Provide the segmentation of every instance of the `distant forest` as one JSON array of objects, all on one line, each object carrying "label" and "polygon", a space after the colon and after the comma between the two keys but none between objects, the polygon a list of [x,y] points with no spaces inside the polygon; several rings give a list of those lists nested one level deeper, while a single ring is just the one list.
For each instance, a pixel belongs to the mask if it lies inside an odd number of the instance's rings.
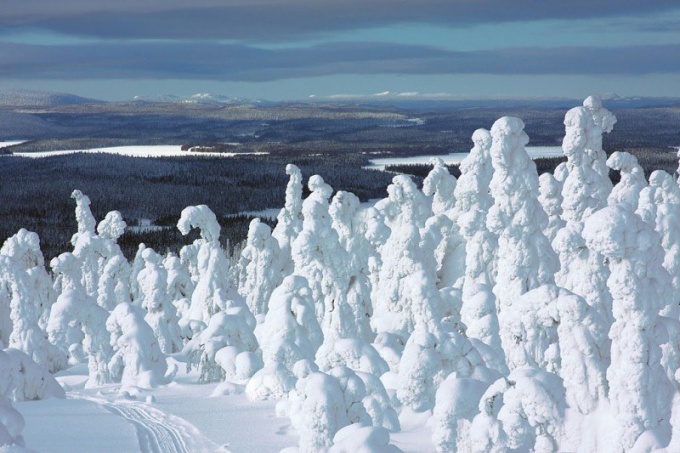
[{"label": "distant forest", "polygon": [[[162,252],[174,250],[193,239],[182,237],[174,226],[184,206],[206,204],[215,211],[223,227],[222,244],[230,249],[245,238],[249,218],[232,216],[236,213],[283,207],[286,182],[285,165],[293,162],[301,168],[305,178],[318,173],[335,189],[351,191],[364,200],[384,197],[394,172],[404,172],[422,180],[431,166],[391,166],[384,172],[361,169],[372,156],[389,157],[467,152],[472,146],[470,137],[476,128],[490,128],[496,119],[506,114],[524,119],[531,146],[558,146],[564,134],[563,120],[567,107],[534,103],[518,105],[448,106],[435,104],[419,106],[314,105],[290,104],[267,106],[129,102],[96,104],[22,106],[0,106],[0,140],[27,139],[26,143],[0,149],[0,153],[96,148],[116,146],[171,144],[202,148],[213,146],[226,151],[265,152],[269,154],[217,159],[199,156],[184,158],[136,158],[103,154],[83,154],[37,159],[2,156],[0,167],[0,243],[23,227],[39,233],[46,258],[69,249],[69,239],[76,230],[71,192],[78,188],[91,198],[93,213],[99,221],[109,210],[119,210],[132,226],[141,218],[169,228],[154,232],[127,233],[120,240],[126,256],[133,256],[140,241]],[[637,156],[647,175],[656,168],[675,173],[678,159],[672,146],[680,146],[680,104],[635,107],[620,103],[612,110],[619,119],[612,133],[603,136],[605,151],[627,151]],[[561,159],[537,159],[539,173],[553,170]],[[458,177],[458,169],[453,165],[450,172]],[[611,172],[612,181],[618,181],[618,173]]]}]

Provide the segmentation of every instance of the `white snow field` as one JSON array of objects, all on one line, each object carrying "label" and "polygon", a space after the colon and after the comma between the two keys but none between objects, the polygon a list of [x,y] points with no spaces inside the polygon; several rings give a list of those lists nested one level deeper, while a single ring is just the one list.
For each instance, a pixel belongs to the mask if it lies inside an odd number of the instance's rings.
[{"label": "white snow field", "polygon": [[[612,132],[617,119],[593,96],[565,114],[565,135],[561,149],[568,159],[551,174],[539,175],[525,146],[529,139],[520,118],[504,117],[473,134],[471,152],[462,162],[459,180],[449,174],[442,159],[435,159],[421,190],[407,175],[395,175],[384,199],[364,205],[350,192],[336,192],[318,175],[305,175],[289,164],[285,201],[273,230],[258,219],[252,220],[244,249],[230,260],[220,245],[220,225],[208,205],[190,206],[182,211],[176,228],[184,235],[197,228],[201,236],[176,255],[162,255],[141,243],[134,261],[127,262],[116,242],[127,226],[117,210],[96,221],[87,194],[73,190],[77,227],[68,250],[46,263],[36,234],[22,229],[0,247],[0,451],[301,452],[555,452],[680,452],[680,187],[675,176],[659,170],[646,177],[632,154],[602,150],[602,134]],[[622,174],[616,187],[607,178],[610,168]],[[310,193],[303,199],[303,183]]]}]

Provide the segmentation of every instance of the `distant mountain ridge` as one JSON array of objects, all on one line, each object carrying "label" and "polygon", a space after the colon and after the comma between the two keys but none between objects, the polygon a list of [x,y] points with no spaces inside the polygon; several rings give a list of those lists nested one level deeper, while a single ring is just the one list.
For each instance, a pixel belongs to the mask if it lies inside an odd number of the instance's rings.
[{"label": "distant mountain ridge", "polygon": [[153,96],[134,96],[133,101],[140,102],[165,103],[183,103],[206,104],[223,104],[227,105],[248,104],[261,104],[267,102],[262,100],[237,97],[231,97],[224,95],[208,93],[199,93],[188,96],[181,96],[169,94]]},{"label": "distant mountain ridge", "polygon": [[0,90],[0,106],[33,107],[45,107],[99,103],[105,103],[105,101],[82,97],[77,95],[66,93],[46,91],[19,89],[7,89],[5,90]]}]

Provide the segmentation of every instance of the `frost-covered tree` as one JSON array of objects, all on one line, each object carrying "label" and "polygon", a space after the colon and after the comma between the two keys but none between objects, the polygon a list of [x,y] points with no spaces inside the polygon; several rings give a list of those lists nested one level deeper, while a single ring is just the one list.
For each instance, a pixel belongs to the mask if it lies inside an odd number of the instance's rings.
[{"label": "frost-covered tree", "polygon": [[167,289],[169,297],[176,309],[179,318],[185,318],[189,310],[190,301],[194,290],[194,285],[191,279],[191,276],[186,268],[182,265],[181,260],[176,256],[171,254],[163,261],[163,266],[167,271]]},{"label": "frost-covered tree", "polygon": [[544,233],[550,242],[552,242],[558,231],[567,224],[562,218],[562,204],[563,200],[562,193],[562,185],[550,173],[544,173],[539,178],[539,190],[540,194],[538,199],[542,206],[548,217],[549,221]]},{"label": "frost-covered tree", "polygon": [[516,370],[507,377],[501,378],[489,387],[482,397],[479,406],[480,413],[474,418],[470,430],[470,438],[473,451],[501,452],[506,451],[525,451],[548,452],[558,451],[563,434],[562,429],[566,406],[564,402],[565,392],[562,380],[554,374],[533,367],[524,367]]},{"label": "frost-covered tree", "polygon": [[106,321],[106,328],[110,335],[110,342],[113,348],[113,355],[108,364],[108,368],[114,380],[125,387],[153,388],[166,383],[165,375],[167,370],[167,364],[154,332],[144,319],[144,311],[140,308],[127,303],[121,303],[116,306]]},{"label": "frost-covered tree", "polygon": [[606,163],[607,157],[602,148],[602,133],[610,133],[617,120],[609,111],[603,108],[599,98],[592,96],[585,100],[582,107],[576,107],[568,111],[564,118],[565,132],[562,148],[568,160],[566,166],[567,176],[562,190],[563,198],[563,218],[568,222],[580,222],[596,211],[607,205],[607,199],[612,189],[612,185],[609,179]]},{"label": "frost-covered tree", "polygon": [[629,205],[622,204],[605,208],[586,219],[583,235],[589,247],[601,253],[608,259],[611,272],[608,283],[613,299],[613,310],[614,322],[609,333],[612,342],[611,351],[611,365],[607,370],[607,379],[609,383],[609,396],[612,412],[616,420],[615,450],[631,449],[644,431],[667,425],[671,414],[670,407],[672,388],[666,373],[670,372],[672,378],[677,370],[665,371],[662,365],[663,354],[657,334],[662,328],[659,316],[660,311],[669,303],[671,290],[670,277],[662,266],[663,256],[659,238],[655,231],[630,209]]},{"label": "frost-covered tree", "polygon": [[387,187],[388,197],[379,201],[375,204],[375,208],[379,210],[385,219],[385,224],[392,229],[392,234],[402,226],[408,224],[414,224],[419,228],[424,227],[427,220],[431,214],[431,209],[430,204],[424,194],[418,189],[409,176],[405,175],[398,175],[393,178],[392,183]]},{"label": "frost-covered tree", "polygon": [[285,205],[279,213],[277,217],[277,224],[272,233],[272,237],[278,241],[281,251],[281,263],[283,267],[284,275],[289,275],[293,273],[294,265],[291,253],[291,246],[294,239],[298,236],[302,229],[302,175],[300,169],[291,163],[286,166],[286,172],[290,177],[286,188]]},{"label": "frost-covered tree", "polygon": [[[95,300],[87,294],[80,281],[79,270],[80,261],[70,253],[64,253],[53,259],[50,264],[54,273],[62,276],[63,289],[56,302],[52,307],[47,329],[50,342],[60,347],[67,349],[73,356],[74,350],[74,340],[79,341],[77,334],[82,330],[82,345],[84,352],[87,356],[89,377],[86,386],[90,387],[110,383],[113,379],[107,365],[113,354],[109,339],[109,335],[106,329],[106,321],[109,315],[107,311],[97,305]],[[74,336],[74,327],[76,331]]]},{"label": "frost-covered tree", "polygon": [[131,291],[129,285],[131,269],[128,262],[117,243],[118,239],[125,232],[126,225],[119,211],[110,211],[98,225],[97,230],[102,243],[102,247],[104,254],[99,261],[99,266],[101,273],[98,284],[97,303],[109,311],[120,303],[131,302]]},{"label": "frost-covered tree", "polygon": [[486,129],[478,129],[473,134],[472,138],[474,145],[469,154],[460,164],[461,175],[455,190],[457,216],[456,219],[466,244],[465,281],[463,288],[464,299],[472,296],[471,290],[477,284],[494,285],[495,273],[496,250],[498,241],[497,235],[488,230],[486,223],[487,214],[494,202],[489,189],[493,173],[490,151],[492,140],[491,134]]},{"label": "frost-covered tree", "polygon": [[249,308],[254,315],[264,315],[268,309],[267,305],[272,292],[283,280],[283,272],[281,260],[281,250],[276,239],[271,236],[271,230],[269,226],[261,222],[259,218],[252,220],[249,226],[246,246],[241,253],[237,266],[238,284],[239,293],[244,297]]},{"label": "frost-covered tree", "polygon": [[680,188],[671,175],[659,169],[650,174],[649,185],[641,190],[637,213],[644,220],[654,227],[661,238],[661,243],[665,253],[663,264],[671,277],[675,294],[680,293]]},{"label": "frost-covered tree", "polygon": [[640,193],[647,185],[643,170],[638,163],[637,158],[630,153],[616,151],[607,159],[607,165],[614,170],[620,171],[621,177],[620,181],[613,189],[608,198],[608,204],[611,205],[626,203],[634,211],[637,209],[640,196]]},{"label": "frost-covered tree", "polygon": [[0,255],[8,256],[18,267],[26,272],[27,279],[26,283],[32,293],[31,300],[37,311],[38,318],[37,323],[41,329],[45,329],[49,316],[50,309],[57,296],[53,288],[53,283],[45,268],[45,261],[40,246],[39,236],[22,228],[14,235],[7,239],[0,250]]},{"label": "frost-covered tree", "polygon": [[214,213],[205,205],[186,207],[182,212],[177,225],[181,233],[186,236],[192,228],[198,228],[202,237],[189,246],[193,250],[198,249],[197,258],[197,268],[198,280],[191,299],[191,303],[188,315],[189,320],[197,321],[207,325],[211,317],[220,310],[219,303],[228,300],[235,300],[239,304],[243,302],[241,296],[230,286],[228,277],[229,261],[219,244],[220,226]]},{"label": "frost-covered tree", "polygon": [[499,236],[498,249],[498,273],[494,290],[498,300],[499,320],[503,331],[504,318],[515,300],[524,293],[541,285],[554,282],[554,274],[559,268],[559,261],[543,231],[547,226],[548,218],[537,199],[539,186],[535,163],[529,158],[525,148],[529,138],[524,131],[524,122],[518,118],[504,117],[495,122],[491,130],[493,141],[490,152],[493,166],[495,171],[490,186],[494,201],[487,217],[487,228]]},{"label": "frost-covered tree", "polygon": [[479,403],[482,396],[491,383],[469,378],[460,378],[452,374],[438,387],[436,395],[436,404],[433,410],[433,419],[432,439],[438,452],[467,451],[474,451],[470,442],[470,426],[472,421],[479,413]]},{"label": "frost-covered tree", "polygon": [[366,236],[367,226],[360,210],[360,200],[354,194],[338,190],[329,207],[329,214],[333,220],[332,226],[338,234],[340,243],[347,253],[349,260],[347,267],[349,277],[348,286],[346,290],[346,301],[353,315],[353,321],[350,325],[351,330],[340,333],[342,338],[350,338],[370,342],[374,339],[374,335],[370,326],[370,318],[373,312],[371,300],[370,264],[370,258],[376,251]]},{"label": "frost-covered tree", "polygon": [[442,159],[438,158],[432,158],[430,162],[433,168],[423,182],[423,193],[427,196],[432,198],[432,210],[434,215],[443,214],[453,208],[455,204],[455,198],[454,193],[457,181],[455,177],[450,174]]},{"label": "frost-covered tree", "polygon": [[311,288],[318,320],[326,336],[326,332],[330,332],[331,324],[338,322],[353,323],[354,317],[346,300],[346,291],[349,286],[349,275],[348,270],[349,256],[341,244],[337,233],[332,227],[332,220],[329,213],[329,199],[333,190],[320,176],[315,175],[309,178],[308,186],[311,192],[302,204],[302,211],[304,218],[302,230],[292,244],[292,254],[295,265],[295,273],[306,278]]},{"label": "frost-covered tree", "polygon": [[48,341],[47,336],[38,324],[40,317],[40,307],[33,304],[39,300],[36,291],[30,285],[29,275],[12,259],[8,256],[0,255],[0,306],[5,317],[1,333],[4,346],[16,349],[28,355],[44,369],[55,372],[66,367],[66,354]]},{"label": "frost-covered tree", "polygon": [[257,353],[259,345],[253,331],[256,323],[254,318],[243,301],[238,302],[220,297],[222,292],[218,290],[214,297],[220,310],[211,317],[206,328],[188,342],[182,351],[186,354],[188,361],[188,368],[197,367],[200,373],[199,382],[214,382],[226,379],[231,382],[244,381],[251,377],[258,369],[262,367],[261,358]]},{"label": "frost-covered tree", "polygon": [[292,389],[295,383],[293,372],[293,365],[301,360],[313,361],[316,353],[323,341],[323,334],[316,318],[311,291],[304,277],[292,275],[285,278],[281,285],[274,290],[269,302],[269,309],[263,322],[255,331],[262,352],[264,367],[255,374],[246,387],[246,394],[253,400],[276,398],[281,399]]},{"label": "frost-covered tree", "polygon": [[171,354],[182,350],[182,340],[180,336],[179,321],[175,307],[168,296],[167,283],[167,272],[162,266],[162,258],[152,248],[148,248],[143,251],[142,256],[146,266],[139,273],[137,277],[140,289],[141,307],[146,311],[145,320],[152,328],[162,352],[166,354]]},{"label": "frost-covered tree", "polygon": [[142,256],[143,251],[146,249],[146,245],[144,243],[140,243],[138,247],[137,251],[131,265],[130,274],[129,284],[132,302],[138,305],[140,300],[139,288],[139,284],[137,280],[137,277],[139,273],[145,266]]},{"label": "frost-covered tree", "polygon": [[78,231],[72,236],[71,241],[74,248],[73,255],[81,261],[81,272],[82,284],[86,292],[90,297],[97,298],[98,284],[101,273],[100,265],[100,261],[105,255],[105,245],[99,236],[95,233],[96,222],[90,210],[90,199],[79,190],[74,190],[71,196],[76,202],[76,208],[75,213],[78,226]]}]

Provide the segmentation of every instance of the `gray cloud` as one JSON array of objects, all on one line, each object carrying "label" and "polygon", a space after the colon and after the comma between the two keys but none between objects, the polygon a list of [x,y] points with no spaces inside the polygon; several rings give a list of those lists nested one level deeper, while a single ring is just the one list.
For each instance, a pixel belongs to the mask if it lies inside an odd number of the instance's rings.
[{"label": "gray cloud", "polygon": [[427,23],[448,26],[462,26],[489,23],[554,19],[578,19],[600,17],[635,16],[678,8],[677,0],[656,0],[649,2],[637,0],[407,0],[337,0],[333,2],[321,0],[202,0],[188,2],[184,0],[121,0],[106,2],[87,0],[63,0],[47,2],[32,0],[0,0],[0,30],[40,29],[81,36],[128,39],[191,39],[282,40],[375,26],[386,26],[398,23]]},{"label": "gray cloud", "polygon": [[194,79],[228,81],[264,81],[339,74],[517,74],[531,75],[552,74],[613,74],[636,75],[660,73],[680,73],[680,45],[632,46],[609,48],[578,47],[542,48],[517,48],[482,51],[451,51],[429,46],[402,45],[376,42],[324,44],[312,47],[268,50],[250,46],[195,43],[149,42],[134,43],[114,43],[44,46],[8,43],[0,43],[0,77],[16,79],[51,79],[68,80],[91,79]]}]

